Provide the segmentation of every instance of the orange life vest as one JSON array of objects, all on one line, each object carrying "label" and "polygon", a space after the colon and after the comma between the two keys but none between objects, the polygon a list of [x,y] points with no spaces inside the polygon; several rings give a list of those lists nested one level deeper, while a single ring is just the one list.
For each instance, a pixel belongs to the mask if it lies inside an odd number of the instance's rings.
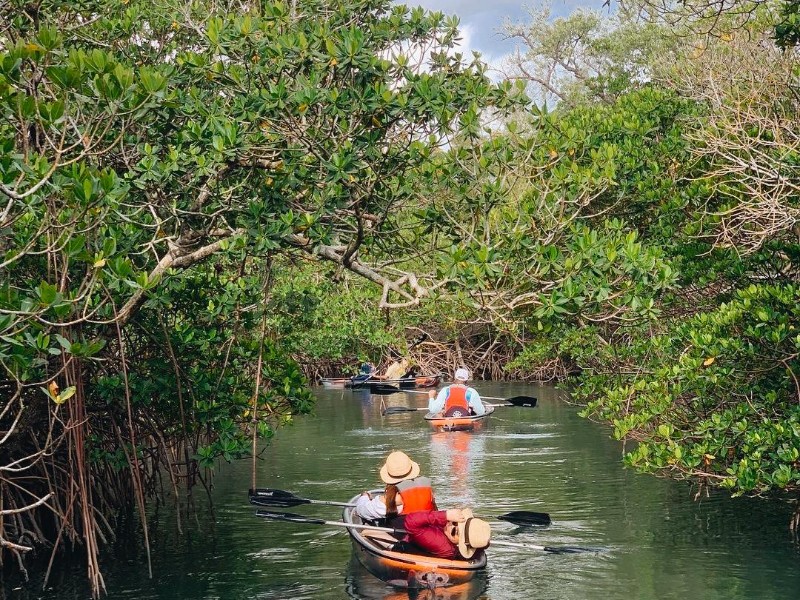
[{"label": "orange life vest", "polygon": [[432,487],[430,479],[426,477],[418,477],[414,479],[401,481],[397,485],[403,503],[402,514],[408,514],[413,512],[437,510],[436,504],[433,495]]},{"label": "orange life vest", "polygon": [[466,395],[468,387],[460,384],[451,384],[448,389],[448,394],[443,411],[445,413],[453,408],[462,408],[468,411],[469,407]]}]

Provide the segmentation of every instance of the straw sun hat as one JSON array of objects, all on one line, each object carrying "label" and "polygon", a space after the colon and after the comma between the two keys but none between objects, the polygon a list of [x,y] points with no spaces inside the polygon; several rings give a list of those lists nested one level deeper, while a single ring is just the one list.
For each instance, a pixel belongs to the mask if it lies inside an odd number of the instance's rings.
[{"label": "straw sun hat", "polygon": [[491,536],[491,529],[489,523],[480,519],[474,518],[471,509],[464,509],[463,513],[465,521],[458,523],[458,548],[460,553],[464,558],[468,559],[472,557],[478,549],[482,549],[488,547]]},{"label": "straw sun hat", "polygon": [[380,476],[383,481],[388,484],[394,484],[404,480],[416,478],[420,472],[419,464],[411,460],[404,452],[398,451],[393,451],[387,458],[385,463],[380,470]]}]

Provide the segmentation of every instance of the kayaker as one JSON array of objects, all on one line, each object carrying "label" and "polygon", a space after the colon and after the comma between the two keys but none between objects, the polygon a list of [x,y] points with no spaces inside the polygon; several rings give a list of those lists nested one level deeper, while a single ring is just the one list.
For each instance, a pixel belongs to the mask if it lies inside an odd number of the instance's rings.
[{"label": "kayaker", "polygon": [[444,559],[470,559],[478,552],[488,547],[491,536],[490,524],[473,516],[471,509],[449,509],[445,511],[428,511],[411,513],[406,516],[403,527],[407,533],[403,540],[395,544],[392,549],[401,552],[420,552]]},{"label": "kayaker", "polygon": [[363,519],[370,521],[386,520],[394,525],[400,525],[394,522],[398,517],[412,512],[437,510],[430,479],[426,477],[421,477],[419,464],[412,460],[403,451],[393,451],[388,456],[380,471],[380,477],[386,485],[383,495],[373,497],[366,490],[356,502],[356,512]]},{"label": "kayaker", "polygon": [[454,374],[454,383],[441,389],[437,395],[435,390],[429,390],[429,413],[433,414],[442,413],[445,417],[473,415],[484,415],[486,410],[477,391],[473,387],[469,387],[465,384],[470,378],[470,372],[465,367],[459,367]]},{"label": "kayaker", "polygon": [[358,375],[362,377],[367,378],[371,377],[376,371],[376,367],[372,363],[368,362],[363,362],[360,367]]},{"label": "kayaker", "polygon": [[382,379],[387,380],[394,380],[402,378],[408,370],[410,363],[409,359],[404,358],[399,361],[393,362],[386,370]]}]

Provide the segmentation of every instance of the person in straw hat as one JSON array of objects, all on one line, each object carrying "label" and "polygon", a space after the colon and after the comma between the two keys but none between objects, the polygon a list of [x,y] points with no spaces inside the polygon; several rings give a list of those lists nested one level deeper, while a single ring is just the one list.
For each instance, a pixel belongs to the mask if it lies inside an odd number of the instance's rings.
[{"label": "person in straw hat", "polygon": [[490,546],[491,530],[489,523],[475,517],[470,509],[449,509],[445,511],[430,511],[410,513],[405,519],[404,528],[408,534],[392,548],[397,551],[429,554],[439,558],[460,560],[473,558],[475,554]]},{"label": "person in straw hat", "polygon": [[465,367],[459,367],[454,374],[454,382],[450,385],[443,388],[436,394],[435,390],[429,390],[429,413],[434,414],[442,413],[445,417],[454,417],[472,415],[483,415],[486,410],[477,391],[473,388],[466,385],[470,378],[470,372]]},{"label": "person in straw hat", "polygon": [[363,520],[388,522],[395,526],[402,526],[402,520],[397,518],[412,512],[437,510],[430,479],[426,477],[421,477],[419,464],[402,451],[393,451],[387,457],[380,470],[380,476],[386,486],[383,494],[373,498],[369,492],[363,492],[356,504],[356,512]]},{"label": "person in straw hat", "polygon": [[409,369],[410,361],[408,358],[402,358],[401,360],[395,361],[386,369],[385,373],[381,379],[390,380],[394,380],[403,378]]}]

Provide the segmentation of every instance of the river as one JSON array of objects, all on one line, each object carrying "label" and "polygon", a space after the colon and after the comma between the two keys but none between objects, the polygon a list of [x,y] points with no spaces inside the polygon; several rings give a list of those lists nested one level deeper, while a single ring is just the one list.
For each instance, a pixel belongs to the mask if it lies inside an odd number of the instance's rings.
[{"label": "river", "polygon": [[[419,412],[381,417],[381,397],[341,390],[319,390],[316,411],[279,430],[257,466],[257,485],[288,490],[306,498],[344,502],[360,490],[381,487],[377,470],[391,449],[404,449],[432,479],[439,507],[469,506],[486,519],[513,510],[549,512],[554,522],[548,528],[525,529],[494,521],[494,538],[540,545],[580,545],[599,549],[596,553],[558,554],[498,546],[490,548],[487,572],[468,591],[419,596],[418,600],[623,599],[687,600],[794,599],[800,597],[800,547],[787,530],[792,508],[784,502],[729,498],[717,492],[694,501],[695,491],[688,484],[637,474],[621,467],[622,444],[611,440],[605,427],[581,419],[555,388],[530,385],[480,382],[474,385],[486,396],[534,395],[539,398],[538,408],[498,407],[483,430],[475,433],[432,433]],[[246,460],[219,467],[212,492],[213,510],[198,498],[200,508],[179,533],[175,513],[169,503],[154,511],[150,530],[154,577],[149,580],[143,551],[127,534],[118,539],[102,564],[109,598],[154,599],[319,599],[402,600],[410,596],[381,584],[352,560],[349,538],[342,528],[260,520],[247,501],[252,462]],[[78,562],[56,565],[48,590],[42,591],[34,578],[26,585],[5,588],[4,598],[41,599],[90,598],[83,567]],[[340,508],[307,504],[287,510],[338,521]],[[397,394],[382,398],[389,405],[422,406],[423,395]]]}]

